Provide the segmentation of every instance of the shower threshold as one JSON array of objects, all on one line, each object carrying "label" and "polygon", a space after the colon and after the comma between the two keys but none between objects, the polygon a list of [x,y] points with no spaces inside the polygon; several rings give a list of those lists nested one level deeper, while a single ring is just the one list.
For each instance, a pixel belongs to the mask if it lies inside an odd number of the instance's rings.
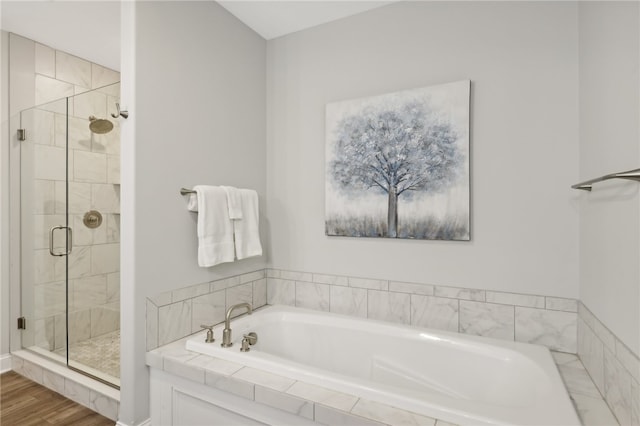
[{"label": "shower threshold", "polygon": [[96,380],[65,365],[65,359],[54,353],[38,347],[32,346],[22,350],[12,351],[12,369],[18,373],[74,401],[115,421],[118,417],[120,394],[119,390],[101,380]]},{"label": "shower threshold", "polygon": [[[69,350],[69,367],[82,373],[85,373],[99,380],[113,385],[119,388],[120,384],[120,331],[118,330],[91,339],[70,345]],[[36,347],[31,349],[40,354],[66,365],[67,351],[65,347],[52,352],[47,351]]]}]

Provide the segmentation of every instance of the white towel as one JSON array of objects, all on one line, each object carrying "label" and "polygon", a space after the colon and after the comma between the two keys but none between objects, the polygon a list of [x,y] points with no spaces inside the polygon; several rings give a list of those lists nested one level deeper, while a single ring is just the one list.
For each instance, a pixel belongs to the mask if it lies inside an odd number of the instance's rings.
[{"label": "white towel", "polygon": [[229,218],[232,220],[242,219],[243,218],[241,197],[238,189],[234,187],[228,186],[220,186],[225,192],[227,196],[227,200],[229,212]]},{"label": "white towel", "polygon": [[235,253],[238,260],[250,257],[262,255],[262,249],[260,241],[259,228],[259,208],[258,195],[256,191],[248,189],[239,189],[242,206],[243,216],[242,220],[234,220],[233,222],[235,237]]},{"label": "white towel", "polygon": [[196,193],[190,193],[189,196],[188,202],[187,209],[192,212],[198,212],[198,198]]},{"label": "white towel", "polygon": [[199,243],[198,250],[198,264],[202,267],[210,267],[221,263],[234,261],[234,252],[233,229],[232,221],[229,219],[226,193],[221,187],[199,185],[192,188],[196,191],[198,212],[197,231]]}]

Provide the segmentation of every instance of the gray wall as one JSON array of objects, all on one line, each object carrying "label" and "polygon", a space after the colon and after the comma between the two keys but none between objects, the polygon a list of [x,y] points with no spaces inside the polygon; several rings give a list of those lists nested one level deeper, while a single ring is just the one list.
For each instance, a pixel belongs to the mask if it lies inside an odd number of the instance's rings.
[{"label": "gray wall", "polygon": [[[577,178],[578,126],[577,4],[565,2],[402,2],[270,41],[267,54],[268,126],[267,140],[268,214],[271,238],[270,263],[274,268],[576,298],[578,293],[577,193],[569,188]],[[331,102],[462,80],[472,80],[471,124],[472,242],[419,241],[325,237],[324,232],[324,195],[325,105]]]},{"label": "gray wall", "polygon": [[[265,138],[265,41],[214,2],[182,2],[143,2],[123,5],[122,39],[132,41],[122,51],[122,105],[130,110],[130,118],[122,123],[122,214],[121,219],[122,247],[122,396],[120,421],[126,424],[136,424],[148,416],[148,374],[145,365],[145,298],[166,291],[265,267],[265,258],[256,258],[205,269],[197,266],[196,214],[186,211],[186,199],[179,194],[180,188],[198,184],[229,185],[256,189],[264,212],[266,191]],[[262,220],[262,230],[267,224]]]},{"label": "gray wall", "polygon": [[[640,83],[639,7],[637,2],[586,2],[580,4],[580,177],[587,179],[614,172],[638,168],[640,157],[639,97]],[[580,197],[580,300],[636,354],[640,355],[640,206],[639,187],[637,183],[618,181],[599,184],[593,191]]]}]

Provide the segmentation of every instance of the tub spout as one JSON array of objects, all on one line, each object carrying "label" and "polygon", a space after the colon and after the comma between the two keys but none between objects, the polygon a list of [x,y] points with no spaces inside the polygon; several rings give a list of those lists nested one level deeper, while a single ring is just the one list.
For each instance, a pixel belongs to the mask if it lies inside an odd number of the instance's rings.
[{"label": "tub spout", "polygon": [[230,327],[230,318],[233,311],[238,308],[246,308],[249,315],[252,313],[252,308],[251,304],[247,303],[240,303],[235,305],[234,305],[229,308],[226,313],[225,320],[225,327],[223,331],[223,341],[221,344],[222,347],[231,347],[233,344],[231,340],[232,338],[232,331]]}]

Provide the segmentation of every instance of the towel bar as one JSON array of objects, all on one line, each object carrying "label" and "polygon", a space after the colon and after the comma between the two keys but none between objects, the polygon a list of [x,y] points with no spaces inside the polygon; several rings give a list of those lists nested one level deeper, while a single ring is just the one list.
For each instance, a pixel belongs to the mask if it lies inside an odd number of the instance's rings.
[{"label": "towel bar", "polygon": [[585,181],[571,186],[571,188],[575,189],[579,189],[588,191],[592,191],[592,184],[603,181],[613,179],[623,179],[632,180],[640,182],[640,168],[632,170],[610,174],[600,177]]},{"label": "towel bar", "polygon": [[196,194],[196,191],[184,188],[181,188],[180,193],[181,195]]}]

